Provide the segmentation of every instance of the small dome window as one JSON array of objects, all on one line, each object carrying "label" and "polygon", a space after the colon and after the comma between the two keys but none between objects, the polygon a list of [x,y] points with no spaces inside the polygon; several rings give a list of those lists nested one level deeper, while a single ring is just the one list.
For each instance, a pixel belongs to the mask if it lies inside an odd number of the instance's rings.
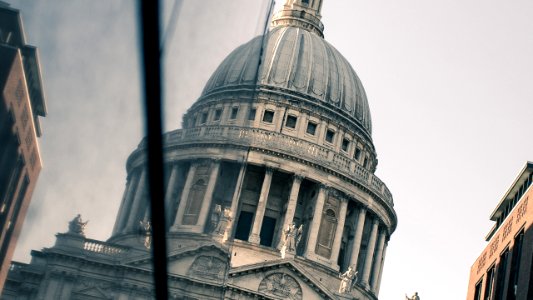
[{"label": "small dome window", "polygon": [[268,123],[272,123],[273,121],[274,115],[274,111],[270,110],[265,110],[263,117],[263,122]]}]

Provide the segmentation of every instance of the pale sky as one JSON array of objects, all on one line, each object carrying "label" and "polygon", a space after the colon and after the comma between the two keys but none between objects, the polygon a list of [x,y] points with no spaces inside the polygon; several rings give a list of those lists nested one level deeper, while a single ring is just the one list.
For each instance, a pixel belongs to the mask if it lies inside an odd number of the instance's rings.
[{"label": "pale sky", "polygon": [[[419,292],[421,299],[465,299],[470,267],[485,246],[484,237],[492,225],[488,217],[527,160],[533,160],[533,142],[528,121],[533,111],[533,2],[526,0],[501,1],[491,0],[380,0],[374,1],[324,0],[322,13],[326,39],[350,61],[366,89],[373,119],[373,138],[379,161],[377,174],[388,186],[394,197],[399,226],[389,242],[380,294],[382,300],[403,299],[405,293]],[[44,136],[39,140],[44,165],[15,255],[15,260],[30,261],[30,250],[53,246],[56,232],[66,232],[68,221],[78,213],[89,220],[87,237],[103,240],[109,238],[125,184],[125,161],[143,136],[134,1],[69,1],[9,1],[13,7],[21,9],[28,43],[39,48],[49,115],[42,120]],[[230,51],[260,32],[265,0],[188,1],[183,4],[176,28],[167,49],[166,121],[168,130],[181,127],[181,114],[195,101],[212,72]]]}]

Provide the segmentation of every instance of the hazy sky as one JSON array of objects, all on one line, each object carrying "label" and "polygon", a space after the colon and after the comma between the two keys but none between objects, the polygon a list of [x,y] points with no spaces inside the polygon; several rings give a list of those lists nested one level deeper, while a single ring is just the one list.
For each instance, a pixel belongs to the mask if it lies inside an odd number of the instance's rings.
[{"label": "hazy sky", "polygon": [[[526,0],[501,1],[491,0],[380,0],[376,1],[324,0],[322,13],[326,39],[350,61],[365,86],[373,118],[373,137],[379,160],[377,175],[387,184],[393,194],[399,224],[389,243],[379,299],[403,299],[404,294],[418,291],[422,299],[465,299],[470,267],[485,246],[484,237],[492,225],[488,217],[526,161],[533,158],[533,141],[528,122],[533,111],[533,2]],[[44,135],[39,141],[44,164],[15,256],[15,260],[28,261],[30,250],[52,246],[57,232],[66,232],[68,221],[78,213],[90,221],[87,230],[88,237],[104,240],[110,235],[125,183],[125,160],[138,144],[142,135],[135,11],[131,0],[117,1],[21,1],[11,1],[13,7],[21,9],[28,42],[39,48],[49,116],[42,120]],[[260,32],[265,0],[185,1],[176,28],[167,49],[166,121],[168,130],[181,127],[181,114],[196,100],[209,76],[231,50]]]}]

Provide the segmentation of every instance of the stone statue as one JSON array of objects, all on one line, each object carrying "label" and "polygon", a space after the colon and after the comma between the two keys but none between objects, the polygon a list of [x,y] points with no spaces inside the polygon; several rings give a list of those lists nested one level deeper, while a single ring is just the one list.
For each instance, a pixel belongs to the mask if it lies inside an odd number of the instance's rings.
[{"label": "stone statue", "polygon": [[222,216],[222,209],[221,205],[217,204],[216,204],[213,212],[211,215],[211,227],[213,231],[213,233],[217,233],[217,228],[218,230],[219,226]]},{"label": "stone statue", "polygon": [[69,222],[69,228],[68,233],[80,235],[85,236],[84,231],[85,228],[88,222],[89,221],[83,222],[80,214],[78,214],[73,220]]},{"label": "stone statue", "polygon": [[349,266],[348,270],[341,274],[338,275],[341,280],[338,292],[342,294],[350,292],[357,281],[358,276],[358,273],[353,266]]},{"label": "stone statue", "polygon": [[295,247],[296,249],[299,245],[302,238],[303,232],[303,224],[301,224],[298,228],[297,232],[296,233],[295,243]]},{"label": "stone statue", "polygon": [[409,297],[408,298],[407,294],[405,295],[406,299],[407,300],[420,300],[420,297],[418,296],[418,292],[415,292],[413,296]]},{"label": "stone statue", "polygon": [[144,246],[148,249],[150,249],[151,245],[151,225],[150,221],[140,221],[140,227],[141,235],[144,235]]},{"label": "stone statue", "polygon": [[220,216],[217,226],[215,228],[214,233],[223,237],[222,241],[226,241],[227,239],[227,232],[232,220],[232,216],[231,211],[228,207],[224,208]]}]

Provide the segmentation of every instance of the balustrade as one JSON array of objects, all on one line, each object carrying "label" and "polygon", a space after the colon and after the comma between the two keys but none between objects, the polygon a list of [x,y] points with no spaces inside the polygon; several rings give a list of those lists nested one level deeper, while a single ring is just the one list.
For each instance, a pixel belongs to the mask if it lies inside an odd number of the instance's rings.
[{"label": "balustrade", "polygon": [[390,192],[383,182],[376,176],[369,172],[358,163],[355,163],[355,170],[351,173],[350,164],[355,161],[350,158],[325,147],[297,138],[292,137],[281,133],[255,128],[246,128],[234,126],[220,126],[210,126],[198,127],[173,131],[165,135],[165,141],[170,144],[177,143],[183,143],[198,140],[212,141],[223,140],[233,143],[255,147],[262,147],[297,156],[318,164],[327,166],[339,171],[346,176],[356,181],[366,185],[375,193],[391,205],[393,205],[392,196]]},{"label": "balustrade", "polygon": [[115,245],[112,245],[95,240],[86,239],[82,248],[86,251],[94,253],[110,255],[117,255],[122,254],[128,251],[128,248]]}]

